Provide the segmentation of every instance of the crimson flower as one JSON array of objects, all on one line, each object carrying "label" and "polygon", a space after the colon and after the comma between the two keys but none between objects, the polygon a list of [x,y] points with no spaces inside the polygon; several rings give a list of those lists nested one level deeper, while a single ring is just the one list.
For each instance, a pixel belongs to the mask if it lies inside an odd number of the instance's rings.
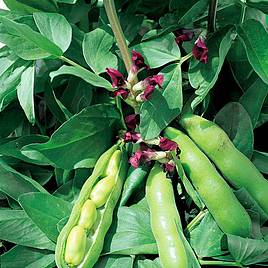
[{"label": "crimson flower", "polygon": [[139,72],[144,69],[149,69],[149,67],[144,61],[144,57],[138,52],[134,50],[132,52],[132,65],[129,72],[128,77],[127,79],[129,83],[133,83],[137,77],[138,72]]},{"label": "crimson flower", "polygon": [[125,117],[125,122],[128,128],[131,129],[135,129],[136,127],[140,122],[140,118],[138,114],[131,114]]},{"label": "crimson flower", "polygon": [[166,151],[170,151],[177,150],[178,146],[177,143],[164,137],[160,137],[160,141],[159,146],[161,149],[161,150]]},{"label": "crimson flower", "polygon": [[120,96],[124,99],[125,99],[127,98],[129,93],[128,90],[127,90],[123,88],[120,88],[118,89],[113,92],[112,91],[112,96],[115,97]]},{"label": "crimson flower", "polygon": [[187,41],[191,41],[193,39],[194,35],[194,33],[190,30],[186,29],[182,28],[184,29],[180,29],[175,32],[176,38],[175,40],[177,44],[181,44],[183,42]]},{"label": "crimson flower", "polygon": [[132,57],[133,67],[134,65],[137,71],[138,71],[144,68],[147,69],[149,69],[149,67],[144,61],[144,57],[138,52],[134,50],[132,52]]},{"label": "crimson flower", "polygon": [[111,68],[106,68],[106,70],[109,76],[111,77],[112,81],[112,86],[115,87],[119,88],[122,87],[126,87],[126,81],[123,75],[124,74],[121,74],[118,70]]},{"label": "crimson flower", "polygon": [[199,37],[196,41],[194,46],[192,50],[193,54],[193,55],[197,60],[202,62],[206,64],[208,61],[208,49],[206,45],[205,40],[201,37]]},{"label": "crimson flower", "polygon": [[163,75],[155,75],[153,76],[147,77],[147,78],[137,84],[136,88],[133,90],[142,90],[143,92],[137,96],[137,101],[144,101],[148,100],[151,96],[154,90],[157,85],[161,88],[163,83],[164,77]]},{"label": "crimson flower", "polygon": [[142,158],[143,154],[141,150],[136,151],[129,159],[129,163],[135,168],[138,168],[140,164],[140,162]]},{"label": "crimson flower", "polygon": [[127,142],[131,142],[135,143],[139,141],[141,141],[141,134],[133,131],[129,131],[125,133],[124,137],[124,141]]},{"label": "crimson flower", "polygon": [[163,164],[163,167],[165,171],[166,172],[170,174],[172,174],[175,170],[175,164],[173,160],[171,160],[168,162]]}]

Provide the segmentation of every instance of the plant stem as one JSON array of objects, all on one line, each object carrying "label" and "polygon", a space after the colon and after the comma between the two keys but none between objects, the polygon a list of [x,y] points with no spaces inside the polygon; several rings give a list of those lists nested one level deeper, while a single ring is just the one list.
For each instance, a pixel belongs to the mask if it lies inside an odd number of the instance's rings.
[{"label": "plant stem", "polygon": [[247,6],[246,5],[246,1],[244,0],[245,1],[241,1],[241,6],[242,4],[241,8],[240,23],[241,24],[244,22],[245,18],[246,10]]},{"label": "plant stem", "polygon": [[186,55],[183,57],[181,57],[180,62],[181,64],[189,59],[193,56],[193,54],[191,51],[190,53]]},{"label": "plant stem", "polygon": [[89,72],[89,70],[85,68],[71,60],[63,56],[61,56],[60,59],[65,62],[75,67],[85,70]]},{"label": "plant stem", "polygon": [[199,223],[203,218],[207,212],[207,210],[201,210],[197,216],[187,225],[186,229],[188,232],[192,231],[195,227],[195,226],[199,224]]},{"label": "plant stem", "polygon": [[216,16],[218,0],[210,0],[210,2],[208,14],[208,32],[212,33],[213,32],[216,30]]},{"label": "plant stem", "polygon": [[130,55],[126,41],[117,15],[115,7],[114,0],[104,0],[103,3],[112,29],[117,42],[117,44],[121,53],[125,66],[128,72],[130,70],[132,63]]},{"label": "plant stem", "polygon": [[229,266],[236,267],[243,267],[242,265],[236,262],[219,261],[213,261],[199,260],[200,264],[202,265],[206,265],[221,266],[227,266],[231,267]]}]

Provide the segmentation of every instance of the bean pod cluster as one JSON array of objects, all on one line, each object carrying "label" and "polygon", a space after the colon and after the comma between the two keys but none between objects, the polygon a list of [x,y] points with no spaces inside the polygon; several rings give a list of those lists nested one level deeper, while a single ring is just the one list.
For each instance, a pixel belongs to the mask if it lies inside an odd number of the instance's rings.
[{"label": "bean pod cluster", "polygon": [[190,114],[182,117],[180,123],[191,138],[215,164],[228,181],[236,188],[245,188],[253,198],[257,201],[264,211],[268,214],[268,182],[249,159],[236,148],[227,135],[217,124],[199,116]]},{"label": "bean pod cluster", "polygon": [[56,260],[57,266],[61,268],[65,267],[85,267],[89,268],[94,266],[101,252],[103,245],[105,235],[112,221],[113,210],[120,196],[127,168],[127,160],[125,154],[118,150],[116,145],[101,156],[96,165],[92,174],[83,186],[78,199],[75,204],[71,213],[69,220],[59,235],[56,248]]}]

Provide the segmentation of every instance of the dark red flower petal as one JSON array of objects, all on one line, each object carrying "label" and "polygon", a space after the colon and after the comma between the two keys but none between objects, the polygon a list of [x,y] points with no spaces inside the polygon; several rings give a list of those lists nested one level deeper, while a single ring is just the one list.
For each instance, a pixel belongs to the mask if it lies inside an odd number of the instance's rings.
[{"label": "dark red flower petal", "polygon": [[164,76],[162,75],[155,75],[147,78],[149,82],[149,84],[155,86],[157,85],[161,88],[162,85],[164,80]]},{"label": "dark red flower petal", "polygon": [[137,151],[129,158],[129,162],[134,168],[138,168],[140,164],[142,156],[142,152],[143,151],[139,150]]},{"label": "dark red flower petal", "polygon": [[143,93],[142,95],[141,93],[141,99],[144,101],[148,100],[148,98],[149,100],[155,88],[154,86],[150,85],[148,85]]},{"label": "dark red flower petal", "polygon": [[125,122],[128,128],[131,129],[135,129],[136,127],[140,122],[140,118],[138,114],[132,114],[125,117]]},{"label": "dark red flower petal", "polygon": [[144,61],[144,57],[138,52],[134,50],[132,52],[132,62],[135,67],[136,71],[136,72],[143,68],[148,69],[149,69],[149,67]]},{"label": "dark red flower petal", "polygon": [[151,161],[153,157],[154,158],[156,155],[156,150],[153,149],[149,147],[144,143],[141,143],[140,148],[142,152],[142,157],[145,162]]},{"label": "dark red flower petal", "polygon": [[177,150],[178,146],[176,142],[173,141],[168,139],[169,138],[162,137],[161,136],[160,141],[159,148],[160,146],[161,150],[166,151],[170,151]]},{"label": "dark red flower petal", "polygon": [[141,138],[141,134],[136,132],[130,131],[128,132],[126,132],[124,136],[124,141],[127,142],[131,142],[135,143],[139,141]]},{"label": "dark red flower petal", "polygon": [[175,32],[176,38],[176,40],[175,38],[177,44],[181,44],[183,42],[187,41],[191,41],[193,39],[194,35],[193,31],[185,29],[180,29]]},{"label": "dark red flower petal", "polygon": [[124,77],[118,70],[111,68],[106,68],[106,70],[109,76],[111,77],[112,81],[112,86],[115,87],[121,87],[125,86],[126,82]]},{"label": "dark red flower petal", "polygon": [[164,164],[163,165],[165,172],[169,173],[170,174],[174,172],[175,170],[175,163],[172,161],[170,161]]},{"label": "dark red flower petal", "polygon": [[118,88],[120,89],[114,91],[113,93],[112,91],[112,96],[115,97],[120,96],[124,99],[126,99],[128,96],[129,92],[126,90],[122,88]]},{"label": "dark red flower petal", "polygon": [[147,85],[144,91],[141,95],[141,99],[145,101],[146,100],[148,100],[151,96],[154,90],[157,85],[161,88],[164,80],[164,76],[162,75],[155,75],[150,77],[149,77],[145,79],[145,81],[147,84]]},{"label": "dark red flower petal", "polygon": [[208,61],[208,49],[203,38],[198,38],[192,50],[193,54],[194,57],[198,60],[204,63],[207,63]]}]

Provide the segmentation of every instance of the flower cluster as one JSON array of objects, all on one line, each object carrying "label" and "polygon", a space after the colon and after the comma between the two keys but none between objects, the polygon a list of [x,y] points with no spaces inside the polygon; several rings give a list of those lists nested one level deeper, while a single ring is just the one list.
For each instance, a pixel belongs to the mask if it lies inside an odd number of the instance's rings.
[{"label": "flower cluster", "polygon": [[[195,43],[192,49],[193,56],[199,61],[200,61],[206,64],[208,61],[208,49],[205,42],[205,38],[203,36],[199,36],[195,42]],[[186,41],[190,41],[192,40],[194,36],[194,32],[190,30],[186,29],[180,29],[176,31],[175,30],[176,42],[179,45]]]},{"label": "flower cluster", "polygon": [[112,81],[112,86],[117,89],[113,93],[114,97],[120,96],[124,99],[134,100],[137,102],[144,102],[150,98],[156,86],[162,87],[163,81],[163,75],[156,75],[150,76],[139,82],[135,83],[138,73],[144,69],[148,70],[150,67],[146,64],[145,64],[143,56],[139,52],[132,50],[132,65],[129,71],[127,79],[117,70],[112,68],[106,68],[107,73],[111,77]]},{"label": "flower cluster", "polygon": [[166,172],[171,173],[175,170],[175,165],[171,155],[172,151],[178,152],[178,147],[177,143],[168,139],[164,137],[159,137],[154,139],[148,140],[143,140],[140,133],[136,132],[135,129],[139,122],[139,115],[130,115],[125,118],[126,124],[128,128],[124,135],[124,140],[126,143],[131,142],[137,144],[141,147],[130,157],[129,161],[132,166],[136,168],[142,164],[150,162],[154,160],[160,162]]}]

